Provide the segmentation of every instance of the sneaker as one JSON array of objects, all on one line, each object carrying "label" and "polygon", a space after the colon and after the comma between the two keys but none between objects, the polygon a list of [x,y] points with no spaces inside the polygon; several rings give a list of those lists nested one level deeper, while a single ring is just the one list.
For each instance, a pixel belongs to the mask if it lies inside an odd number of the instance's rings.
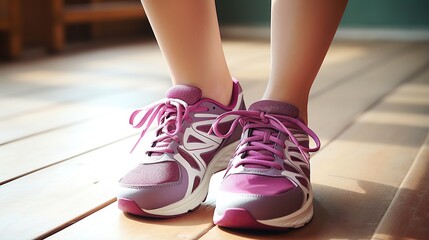
[{"label": "sneaker", "polygon": [[[320,147],[320,142],[317,136],[303,122],[298,119],[299,113],[298,109],[292,105],[280,102],[263,100],[252,104],[248,111],[237,111],[225,113],[219,117],[211,130],[219,137],[228,137],[234,129],[230,129],[229,134],[222,134],[217,124],[232,116],[238,116],[235,121],[243,126],[243,134],[235,154],[231,160],[225,174],[217,197],[214,215],[214,223],[220,226],[232,228],[259,229],[281,229],[298,228],[311,220],[313,213],[313,194],[310,182],[309,152],[317,151]],[[310,149],[308,135],[313,139],[318,147]]]},{"label": "sneaker", "polygon": [[[143,129],[139,140],[133,150],[147,131],[152,122],[156,119],[157,126],[152,144],[144,155],[139,159],[140,163],[123,177],[119,181],[120,188],[117,196],[119,209],[125,212],[141,216],[167,218],[183,214],[198,207],[204,201],[207,196],[210,178],[215,173],[225,169],[239,141],[241,129],[237,129],[231,133],[229,137],[224,139],[208,133],[212,125],[218,116],[226,112],[245,109],[241,88],[238,82],[234,81],[231,103],[225,106],[211,99],[201,98],[202,93],[199,88],[181,85],[170,88],[166,94],[166,98],[147,107],[143,110],[137,110],[131,115],[130,122],[134,127]],[[219,128],[229,129],[234,119],[230,116],[220,123]]]}]

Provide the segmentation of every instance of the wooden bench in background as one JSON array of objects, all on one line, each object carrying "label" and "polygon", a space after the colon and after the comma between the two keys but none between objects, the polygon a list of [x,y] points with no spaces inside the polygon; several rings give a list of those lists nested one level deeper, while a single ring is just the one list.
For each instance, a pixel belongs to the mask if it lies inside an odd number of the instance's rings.
[{"label": "wooden bench in background", "polygon": [[50,15],[48,21],[48,50],[55,52],[61,51],[64,47],[65,43],[65,27],[68,25],[83,23],[90,23],[114,21],[140,18],[144,18],[145,14],[140,2],[137,0],[130,0],[114,2],[106,2],[102,0],[90,0],[86,3],[74,4],[68,4],[64,3],[64,0],[49,0],[49,8]]},{"label": "wooden bench in background", "polygon": [[[36,45],[45,48],[51,52],[58,52],[64,49],[66,42],[67,26],[79,24],[90,24],[92,29],[100,30],[97,26],[102,23],[139,19],[145,19],[145,14],[143,8],[139,0],[47,0],[41,1],[38,5],[33,3],[29,0],[0,0],[0,57],[12,59],[20,56],[23,48]],[[92,39],[96,38],[94,33]],[[35,24],[28,24],[32,22]],[[32,13],[30,16],[29,11]]]},{"label": "wooden bench in background", "polygon": [[8,58],[15,58],[19,56],[21,52],[22,47],[21,26],[20,0],[0,0],[0,31],[1,35],[0,42],[0,48],[1,56],[4,56]]}]

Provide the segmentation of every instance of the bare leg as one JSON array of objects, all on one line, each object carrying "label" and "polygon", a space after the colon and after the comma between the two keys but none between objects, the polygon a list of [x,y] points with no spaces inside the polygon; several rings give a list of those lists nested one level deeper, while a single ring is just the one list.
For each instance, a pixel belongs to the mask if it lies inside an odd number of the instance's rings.
[{"label": "bare leg", "polygon": [[347,4],[347,0],[329,0],[323,1],[301,0],[272,0],[271,33],[271,59],[272,65],[269,82],[263,98],[291,103],[300,109],[300,117],[307,121],[307,108],[309,92],[313,82],[326,54]]},{"label": "bare leg", "polygon": [[231,76],[227,66],[222,47],[217,18],[214,0],[142,0],[143,5],[157,39],[158,43],[170,69],[173,84],[181,84],[199,87],[203,91],[203,96],[214,99],[225,105],[229,103],[232,91],[232,85]]}]

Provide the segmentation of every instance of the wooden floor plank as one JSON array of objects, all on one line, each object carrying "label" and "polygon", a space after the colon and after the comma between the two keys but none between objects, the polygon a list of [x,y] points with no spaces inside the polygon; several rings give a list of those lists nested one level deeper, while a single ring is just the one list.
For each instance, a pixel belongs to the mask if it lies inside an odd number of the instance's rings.
[{"label": "wooden floor plank", "polygon": [[[35,170],[67,159],[81,154],[96,148],[135,134],[135,132],[126,124],[127,120],[128,111],[121,111],[117,110],[115,115],[106,116],[63,128],[24,139],[20,141],[1,146],[0,153],[0,182],[3,183],[22,175]],[[26,149],[31,149],[31,151],[26,151]]]},{"label": "wooden floor plank", "polygon": [[160,55],[159,47],[153,42],[150,43],[115,47],[111,47],[108,51],[104,50],[95,50],[80,52],[41,59],[37,59],[21,62],[0,65],[0,72],[1,76],[0,81],[1,86],[0,91],[0,97],[31,94],[35,94],[39,92],[72,87],[113,87],[117,88],[134,86],[148,78],[152,82],[154,78],[159,81],[163,79],[169,82],[167,69],[165,63]]},{"label": "wooden floor plank", "polygon": [[33,239],[46,233],[72,220],[112,199],[115,192],[115,185],[128,161],[124,157],[124,152],[128,152],[134,139],[129,139],[107,147],[103,148],[51,167],[35,172],[30,175],[16,180],[0,187],[0,202],[4,207],[0,208],[0,213],[2,217],[0,221],[0,239]]},{"label": "wooden floor plank", "polygon": [[[203,205],[196,211],[185,215],[177,219],[153,219],[137,218],[129,215],[125,215],[117,209],[116,204],[112,204],[90,216],[82,221],[80,221],[66,229],[55,234],[47,239],[139,239],[143,240],[162,239],[195,239],[206,232],[213,226],[212,222],[213,208],[207,205]],[[94,229],[107,229],[107,231],[94,231]]]},{"label": "wooden floor plank", "polygon": [[[428,135],[418,154],[406,176],[403,180],[398,191],[395,196],[377,228],[375,233],[372,239],[425,239],[429,234],[429,217],[427,214],[429,211],[427,201],[429,197],[429,135]],[[407,121],[403,115],[391,114],[389,121],[399,125],[412,125],[422,127],[429,128],[429,69],[417,80],[399,87],[395,95],[398,97],[390,97],[386,99],[388,109],[392,112],[399,108],[406,109],[413,117]],[[371,119],[380,119],[380,116],[367,116]]]},{"label": "wooden floor plank", "polygon": [[0,120],[0,145],[19,139],[62,127],[70,125],[111,113],[118,109],[127,110],[131,113],[131,108],[142,107],[150,103],[149,101],[158,98],[162,98],[165,87],[162,82],[156,85],[148,87],[147,84],[142,84],[144,87],[135,88],[132,90],[113,93],[106,96],[96,97],[86,100],[57,103],[53,106],[49,108],[45,108],[41,110],[20,115],[16,117]]},{"label": "wooden floor plank", "polygon": [[376,240],[413,239],[426,239],[429,235],[429,215],[429,206],[427,202],[429,198],[429,134],[426,139],[403,182],[377,228],[372,239]]},{"label": "wooden floor plank", "polygon": [[62,102],[80,99],[105,94],[112,93],[116,89],[108,89],[99,87],[95,88],[83,89],[82,87],[76,88],[69,88],[54,89],[49,91],[45,91],[33,93],[29,93],[25,95],[20,96],[16,96],[2,97],[0,101],[0,107],[3,111],[0,111],[0,120],[13,117],[27,112],[39,110],[54,106],[59,103]]},{"label": "wooden floor plank", "polygon": [[25,62],[0,68],[1,79],[0,98],[0,119],[10,119],[31,112],[42,111],[52,107],[56,107],[64,102],[83,102],[89,99],[108,95],[123,90],[131,89],[153,83],[155,81],[163,81],[170,84],[166,67],[158,47],[153,43],[115,49],[109,49],[109,51],[97,51],[65,57],[50,58],[29,63]]},{"label": "wooden floor plank", "polygon": [[[395,87],[402,82],[413,76],[417,71],[427,68],[429,61],[429,56],[427,53],[429,49],[427,45],[421,45],[415,47],[404,53],[391,59],[387,60],[377,68],[361,74],[351,81],[338,85],[327,92],[310,99],[309,106],[309,125],[319,136],[324,144],[326,144],[343,130],[351,122],[381,97],[389,92]],[[328,118],[321,118],[318,116],[332,116]]]},{"label": "wooden floor plank", "polygon": [[318,74],[316,78],[315,83],[311,90],[310,97],[313,98],[330,90],[337,85],[357,77],[362,74],[378,67],[383,64],[391,58],[399,56],[414,48],[414,45],[394,42],[365,42],[364,44],[361,42],[341,42],[334,48],[330,48]]},{"label": "wooden floor plank", "polygon": [[[83,153],[131,135],[136,132],[128,125],[128,117],[132,110],[128,108],[117,108],[110,110],[108,115],[102,116],[95,118],[62,128],[47,132],[4,145],[0,146],[0,183],[4,182],[32,171]],[[125,105],[142,107],[142,103],[147,103],[159,99],[161,95],[159,90],[166,87],[161,83],[154,86],[149,85],[139,93],[142,95],[131,99]],[[49,123],[51,117],[42,112],[41,119]],[[68,114],[64,115],[52,116],[52,120],[60,120]],[[32,128],[27,126],[27,130],[23,129],[26,134],[31,134]],[[12,135],[17,136],[15,133],[9,133],[9,129],[5,135],[8,136]],[[21,149],[33,149],[31,154]],[[46,125],[45,123],[34,124],[36,127]],[[57,113],[53,110],[52,114]],[[63,110],[55,108],[59,111]]]}]

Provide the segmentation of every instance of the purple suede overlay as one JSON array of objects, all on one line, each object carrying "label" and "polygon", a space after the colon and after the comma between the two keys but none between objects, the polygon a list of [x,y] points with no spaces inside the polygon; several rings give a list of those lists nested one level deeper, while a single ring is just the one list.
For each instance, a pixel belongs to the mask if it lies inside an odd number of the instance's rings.
[{"label": "purple suede overlay", "polygon": [[293,105],[286,103],[278,101],[268,100],[262,100],[254,103],[249,107],[249,110],[255,111],[259,111],[272,114],[286,115],[291,117],[298,118],[299,114],[299,109]]},{"label": "purple suede overlay", "polygon": [[180,99],[184,101],[189,105],[193,105],[194,104],[201,99],[202,93],[200,89],[196,87],[189,86],[183,85],[177,85],[172,87],[166,92],[166,96],[167,98],[171,98]]},{"label": "purple suede overlay", "polygon": [[223,181],[221,187],[221,191],[237,193],[254,194],[265,196],[280,194],[288,191],[294,188],[296,186],[285,177],[273,177],[261,175],[245,174],[233,174],[226,177]]}]

